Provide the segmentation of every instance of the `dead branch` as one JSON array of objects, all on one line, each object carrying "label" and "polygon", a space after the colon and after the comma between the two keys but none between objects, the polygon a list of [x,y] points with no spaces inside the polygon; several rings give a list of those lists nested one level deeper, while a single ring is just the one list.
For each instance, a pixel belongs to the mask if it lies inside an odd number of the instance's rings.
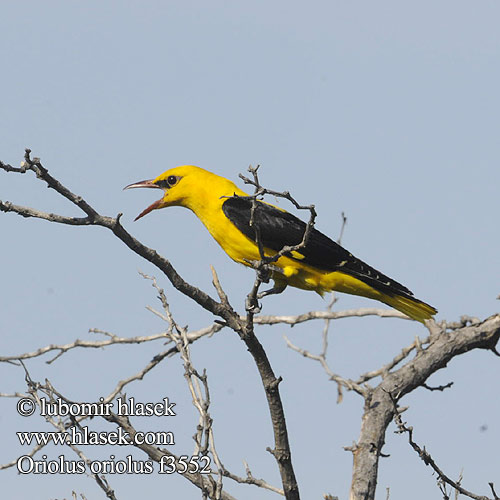
[{"label": "dead branch", "polygon": [[341,311],[312,311],[297,315],[262,315],[256,316],[254,320],[255,324],[266,325],[272,325],[281,323],[291,325],[291,326],[315,319],[332,320],[356,317],[375,316],[383,318],[395,318],[413,321],[409,317],[402,313],[393,309],[365,308],[360,308]]},{"label": "dead branch", "polygon": [[[285,340],[288,347],[297,352],[303,356],[313,360],[319,362],[331,381],[336,382],[339,387],[344,387],[349,390],[352,390],[363,396],[366,394],[366,390],[352,380],[346,379],[333,372],[326,361],[326,355],[322,353],[318,355],[310,353],[310,352],[295,345],[285,336]],[[339,399],[341,396],[339,393]]]},{"label": "dead branch", "polygon": [[[402,420],[401,415],[398,409],[397,403],[391,393],[390,396],[394,409],[394,418],[398,428],[397,433],[408,433],[408,439],[409,443],[425,464],[431,466],[438,476],[438,482],[441,481],[451,486],[459,493],[475,500],[492,500],[488,498],[489,497],[477,495],[467,490],[461,486],[462,477],[459,478],[458,481],[454,481],[445,474],[438,466],[435,461],[425,447],[420,447],[413,439],[413,427],[408,427],[406,423]],[[493,483],[489,483],[491,487]],[[493,487],[492,490],[494,492]]]},{"label": "dead branch", "polygon": [[[98,329],[90,329],[89,332],[94,333],[107,334],[111,338],[101,341],[89,341],[77,339],[70,343],[57,345],[53,344],[42,347],[34,351],[10,356],[0,356],[0,362],[5,362],[23,360],[39,357],[47,353],[58,350],[58,354],[53,358],[47,361],[47,364],[51,364],[63,354],[77,348],[101,348],[109,346],[127,344],[140,344],[157,340],[166,340],[165,333],[161,333],[148,336],[126,337],[120,337]],[[187,340],[191,343],[204,336],[211,335],[222,329],[221,325],[215,323],[207,327],[203,328],[199,330],[187,333]],[[170,355],[177,352],[177,347],[168,353]]]},{"label": "dead branch", "polygon": [[31,158],[31,150],[26,149],[22,169],[14,170],[9,166],[0,163],[0,168],[8,172],[24,173],[28,171],[32,171],[51,188],[77,206],[85,213],[86,217],[77,218],[48,213],[6,202],[0,201],[0,211],[16,213],[24,217],[35,217],[54,222],[73,225],[92,225],[105,227],[133,251],[159,268],[175,288],[213,314],[223,319],[225,324],[235,331],[245,343],[255,361],[264,386],[272,421],[275,443],[272,453],[278,464],[285,494],[287,500],[299,500],[298,488],[293,469],[284,413],[278,386],[281,379],[276,378],[266,354],[262,346],[255,335],[252,318],[247,317],[243,322],[227,300],[218,302],[204,292],[183,280],[168,260],[161,256],[154,250],[145,246],[124,229],[120,222],[121,214],[114,218],[101,215],[80,196],[76,195],[48,173],[47,169],[42,166],[39,158]]},{"label": "dead branch", "polygon": [[[429,336],[422,340],[417,337],[414,342],[381,368],[361,375],[355,382],[334,373],[327,363],[328,331],[330,320],[371,315],[407,319],[406,315],[396,311],[371,308],[345,311],[313,311],[293,316],[259,316],[258,291],[261,283],[268,281],[275,261],[286,253],[303,247],[314,224],[316,214],[313,206],[302,206],[287,192],[280,193],[260,187],[256,168],[251,170],[253,181],[242,176],[245,182],[254,186],[255,191],[251,198],[253,215],[258,199],[267,194],[288,199],[297,209],[307,209],[312,213],[301,242],[294,246],[287,246],[271,257],[265,257],[256,227],[261,260],[252,264],[257,270],[256,280],[247,298],[246,316],[236,314],[213,269],[213,283],[219,299],[219,303],[204,292],[184,281],[169,261],[131,236],[120,223],[121,213],[114,218],[101,215],[81,197],[74,194],[49,174],[37,158],[30,159],[31,150],[27,150],[20,169],[0,162],[0,168],[7,172],[23,174],[31,170],[41,180],[84,212],[85,217],[68,217],[0,201],[0,211],[71,225],[92,225],[105,227],[133,251],[160,269],[176,289],[219,318],[210,326],[197,332],[188,332],[173,322],[165,297],[160,293],[164,312],[149,310],[170,323],[170,328],[165,334],[125,339],[103,332],[109,339],[97,342],[77,341],[64,345],[51,345],[20,356],[1,357],[0,361],[22,364],[22,360],[37,357],[51,351],[58,352],[52,361],[72,349],[79,347],[100,347],[122,343],[139,343],[152,341],[167,335],[174,344],[171,348],[159,354],[137,374],[121,381],[105,400],[110,401],[120,393],[127,384],[142,377],[169,355],[180,353],[185,369],[188,386],[200,415],[200,430],[195,435],[196,449],[206,452],[210,449],[218,469],[218,477],[187,474],[187,478],[202,490],[204,497],[233,499],[222,490],[222,477],[266,488],[285,495],[287,499],[299,500],[299,492],[292,465],[285,418],[279,390],[280,377],[276,377],[267,356],[254,331],[255,324],[273,325],[278,323],[292,325],[320,318],[326,322],[323,331],[323,348],[321,354],[313,354],[289,343],[289,346],[301,354],[320,363],[331,379],[337,383],[339,398],[343,387],[355,391],[364,397],[365,405],[360,436],[356,444],[348,448],[354,455],[350,500],[374,500],[379,462],[388,424],[404,410],[397,406],[402,397],[421,386],[429,390],[443,390],[450,387],[452,383],[437,387],[427,386],[426,381],[433,373],[442,368],[454,357],[475,349],[486,349],[500,356],[496,348],[500,335],[500,315],[492,316],[483,321],[465,316],[455,323],[427,321]],[[189,344],[204,335],[209,335],[227,326],[234,330],[245,343],[257,366],[265,391],[270,412],[274,435],[274,449],[269,449],[278,463],[283,487],[282,491],[252,476],[247,466],[247,478],[240,478],[226,470],[216,453],[208,408],[210,400],[206,375],[197,372],[189,361]],[[136,446],[146,452],[151,459],[159,461],[164,454],[179,459],[166,450],[143,444]],[[133,436],[136,432],[127,418],[112,414],[107,420],[118,424]],[[454,482],[444,475],[439,475],[443,494],[447,496],[446,483],[465,495],[460,479]],[[426,463],[432,466],[430,455],[416,444],[410,432],[410,443]],[[30,385],[30,393],[42,390],[60,396],[47,384]],[[371,387],[365,382],[381,376],[378,386]],[[498,500],[493,483],[489,483],[495,500]],[[476,495],[470,498],[484,500],[488,498]],[[402,424],[401,431],[408,432],[408,428]]]},{"label": "dead branch", "polygon": [[246,473],[247,474],[246,478],[241,477],[236,475],[225,469],[223,469],[223,473],[225,477],[228,477],[238,483],[243,484],[255,485],[255,486],[270,490],[283,496],[284,495],[284,491],[271,485],[265,481],[254,477],[247,463],[244,462]]},{"label": "dead branch", "polygon": [[399,402],[402,397],[423,384],[434,373],[445,366],[454,357],[474,349],[481,349],[492,350],[498,342],[500,335],[500,315],[496,314],[490,317],[482,322],[449,331],[442,329],[440,335],[435,336],[427,347],[419,352],[416,357],[400,368],[387,374],[383,380],[374,388],[370,389],[365,397],[365,404],[360,437],[353,451],[354,458],[353,473],[350,496],[351,500],[371,500],[375,498],[375,490],[377,482],[378,462],[384,442],[387,427],[395,415],[394,404],[391,398]]}]

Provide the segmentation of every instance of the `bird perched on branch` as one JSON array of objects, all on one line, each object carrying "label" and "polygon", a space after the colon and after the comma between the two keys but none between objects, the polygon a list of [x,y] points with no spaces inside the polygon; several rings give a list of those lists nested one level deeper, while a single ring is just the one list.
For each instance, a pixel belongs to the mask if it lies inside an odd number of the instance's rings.
[{"label": "bird perched on branch", "polygon": [[180,206],[190,209],[201,221],[226,253],[236,262],[253,267],[262,260],[262,250],[265,257],[273,257],[287,245],[296,248],[285,252],[276,261],[269,264],[270,274],[275,283],[273,288],[266,293],[280,293],[288,285],[307,290],[313,290],[320,294],[334,290],[378,300],[399,310],[413,319],[422,322],[438,312],[435,308],[415,298],[409,289],[366,264],[329,238],[311,226],[304,242],[304,234],[308,225],[298,218],[284,210],[259,200],[255,200],[229,180],[198,167],[185,165],[168,170],[154,179],[137,182],[129,185],[125,188],[155,188],[163,190],[163,196],[140,213],[136,220],[156,209],[172,206]]}]

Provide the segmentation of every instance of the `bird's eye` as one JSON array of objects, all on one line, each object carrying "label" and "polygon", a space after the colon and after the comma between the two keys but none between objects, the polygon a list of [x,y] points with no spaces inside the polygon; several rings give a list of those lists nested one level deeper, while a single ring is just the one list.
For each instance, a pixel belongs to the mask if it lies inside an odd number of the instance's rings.
[{"label": "bird's eye", "polygon": [[167,182],[170,187],[173,186],[177,183],[178,179],[176,176],[172,175],[171,175],[167,177]]},{"label": "bird's eye", "polygon": [[179,181],[180,177],[174,175],[170,175],[165,179],[159,180],[154,183],[159,187],[164,189],[168,189],[175,185]]}]

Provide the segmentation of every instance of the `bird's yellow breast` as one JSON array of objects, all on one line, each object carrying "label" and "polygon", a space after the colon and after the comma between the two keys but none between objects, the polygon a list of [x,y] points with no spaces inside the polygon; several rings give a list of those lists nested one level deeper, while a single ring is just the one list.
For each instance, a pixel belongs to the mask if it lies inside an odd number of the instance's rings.
[{"label": "bird's yellow breast", "polygon": [[[192,209],[213,237],[230,258],[239,263],[251,267],[251,261],[259,261],[261,257],[256,243],[241,232],[222,212],[222,204],[226,198],[219,203],[208,203]],[[289,285],[308,290],[315,290],[320,294],[328,289],[322,285],[322,281],[326,274],[291,258],[283,256],[271,265],[280,269],[272,273],[272,278],[277,281],[286,281]],[[276,254],[275,250],[264,248],[265,256],[272,256]],[[295,252],[297,258],[303,257],[299,252]]]},{"label": "bird's yellow breast", "polygon": [[[230,258],[239,263],[251,267],[251,261],[257,261],[261,258],[257,244],[241,232],[224,214],[222,207],[227,198],[234,195],[243,196],[249,196],[231,183],[223,189],[224,194],[217,196],[221,191],[220,186],[217,195],[210,187],[202,192],[198,192],[196,199],[189,202],[186,206],[191,209],[205,226],[209,232]],[[315,289],[318,281],[318,272],[287,257],[281,257],[274,265],[283,271],[273,273],[273,278],[277,280],[287,278],[288,282],[294,286],[307,289]],[[264,247],[265,256],[274,256],[276,251]],[[292,278],[293,284],[289,282]]]}]

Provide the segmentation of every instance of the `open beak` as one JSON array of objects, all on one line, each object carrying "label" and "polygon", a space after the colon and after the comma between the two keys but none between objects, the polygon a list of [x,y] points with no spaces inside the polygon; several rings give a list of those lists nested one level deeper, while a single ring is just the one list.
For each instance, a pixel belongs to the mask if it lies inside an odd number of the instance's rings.
[{"label": "open beak", "polygon": [[[153,180],[143,180],[126,186],[123,190],[134,188],[150,188],[163,189],[154,183],[153,184]],[[136,221],[155,209],[160,208],[161,204],[163,200],[163,196],[162,198],[156,201],[149,206],[138,215],[133,221]]]}]

